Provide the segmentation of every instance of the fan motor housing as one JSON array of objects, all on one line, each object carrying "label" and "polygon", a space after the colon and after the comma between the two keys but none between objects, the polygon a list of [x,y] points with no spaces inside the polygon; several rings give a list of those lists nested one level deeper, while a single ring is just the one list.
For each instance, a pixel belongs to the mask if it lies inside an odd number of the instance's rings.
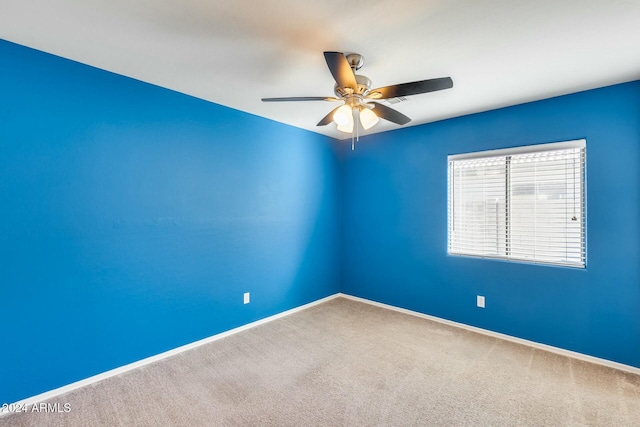
[{"label": "fan motor housing", "polygon": [[[372,84],[371,80],[367,77],[362,75],[355,75],[356,80],[357,84],[357,91],[354,93],[358,94],[363,95],[370,90]],[[347,94],[339,89],[337,83],[334,87],[334,92],[336,96],[341,98]]]}]

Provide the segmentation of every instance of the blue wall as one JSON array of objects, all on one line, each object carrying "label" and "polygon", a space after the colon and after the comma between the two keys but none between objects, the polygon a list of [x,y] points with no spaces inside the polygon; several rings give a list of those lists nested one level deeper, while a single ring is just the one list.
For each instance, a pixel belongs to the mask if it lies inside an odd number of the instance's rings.
[{"label": "blue wall", "polygon": [[[343,292],[459,322],[639,367],[640,357],[640,81],[624,84],[365,137],[353,152],[343,151],[342,280]],[[447,256],[447,155],[468,152],[575,139],[587,139],[587,270]],[[486,295],[486,309],[475,308],[476,295]]]},{"label": "blue wall", "polygon": [[[337,161],[333,140],[314,134],[2,41],[0,41],[0,326],[0,403],[16,401],[339,292]],[[252,303],[243,306],[243,293],[250,290]]]}]

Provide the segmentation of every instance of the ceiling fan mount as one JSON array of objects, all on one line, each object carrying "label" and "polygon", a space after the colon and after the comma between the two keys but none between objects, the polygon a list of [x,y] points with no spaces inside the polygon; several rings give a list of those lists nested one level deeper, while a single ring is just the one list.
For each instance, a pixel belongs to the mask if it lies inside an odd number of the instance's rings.
[{"label": "ceiling fan mount", "polygon": [[345,56],[350,66],[354,72],[360,69],[364,64],[364,57],[361,55],[357,53],[346,54]]},{"label": "ceiling fan mount", "polygon": [[450,77],[438,78],[394,85],[373,89],[371,80],[365,76],[354,73],[364,65],[364,57],[356,52],[346,55],[340,52],[324,52],[325,61],[336,83],[334,87],[334,93],[336,97],[299,97],[263,98],[262,102],[301,101],[323,101],[342,102],[343,104],[335,108],[320,121],[316,126],[325,126],[333,121],[338,125],[337,129],[344,132],[352,133],[357,116],[365,131],[376,124],[380,118],[402,125],[412,120],[403,114],[376,101],[425,93],[446,89],[453,87],[453,82]]}]

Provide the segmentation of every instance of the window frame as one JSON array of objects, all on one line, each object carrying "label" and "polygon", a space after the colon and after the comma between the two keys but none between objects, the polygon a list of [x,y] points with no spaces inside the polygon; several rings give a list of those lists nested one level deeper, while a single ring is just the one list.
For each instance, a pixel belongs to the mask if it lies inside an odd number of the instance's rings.
[{"label": "window frame", "polygon": [[[456,154],[447,156],[447,255],[506,261],[511,262],[564,267],[582,269],[586,269],[587,263],[587,171],[586,146],[586,138],[574,140],[523,146],[508,148]],[[491,158],[503,158],[506,163],[510,163],[512,156],[523,155],[570,149],[580,149],[579,158],[582,163],[573,169],[580,172],[579,200],[580,206],[580,239],[576,257],[580,258],[580,262],[558,261],[553,261],[537,258],[513,256],[506,247],[503,254],[491,255],[466,252],[458,246],[452,250],[452,237],[454,214],[454,199],[456,194],[454,186],[453,171],[453,162],[463,160],[475,160]],[[510,195],[514,188],[511,183],[511,169],[508,165],[504,176],[505,188],[504,192],[506,201],[504,208],[500,213],[504,213],[504,227],[507,232],[506,237],[507,245],[511,244],[510,230],[514,221],[509,219],[509,210],[513,209],[513,202]],[[499,214],[496,209],[495,215],[497,220]],[[537,181],[532,180],[531,183],[535,186]],[[487,244],[484,241],[478,244]],[[568,181],[564,181],[566,186]],[[537,248],[540,243],[536,243]]]}]

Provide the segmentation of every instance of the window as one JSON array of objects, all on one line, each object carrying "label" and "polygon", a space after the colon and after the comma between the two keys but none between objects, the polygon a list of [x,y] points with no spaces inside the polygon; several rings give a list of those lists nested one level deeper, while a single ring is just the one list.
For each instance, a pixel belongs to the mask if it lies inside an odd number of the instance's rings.
[{"label": "window", "polygon": [[585,268],[585,180],[586,140],[573,141],[449,156],[448,253],[452,254],[505,259]]}]

